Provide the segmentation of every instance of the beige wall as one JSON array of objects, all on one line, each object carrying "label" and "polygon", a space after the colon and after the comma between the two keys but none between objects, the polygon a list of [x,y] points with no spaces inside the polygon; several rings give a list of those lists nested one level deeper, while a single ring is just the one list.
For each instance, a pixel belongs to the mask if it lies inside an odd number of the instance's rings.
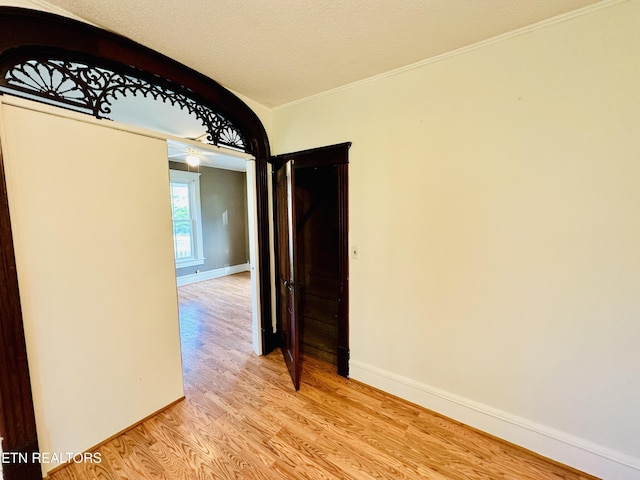
[{"label": "beige wall", "polygon": [[351,375],[584,470],[614,478],[640,478],[640,371],[640,156],[640,1],[632,0],[537,28],[430,62],[424,65],[274,110],[272,145],[276,154],[346,141],[354,142],[350,154],[350,243],[359,248],[359,258],[350,260]]},{"label": "beige wall", "polygon": [[[84,116],[78,121],[4,104],[0,113],[1,133],[18,276],[40,451],[46,453],[83,452],[183,396],[177,299],[174,267],[166,141],[113,129],[113,122],[97,122]],[[56,465],[43,462],[44,472]]]},{"label": "beige wall", "polygon": [[[640,1],[607,2],[609,7],[484,45],[412,69],[271,111],[248,100],[269,131],[274,154],[352,140],[350,175],[350,242],[359,248],[359,259],[351,261],[351,316],[352,376],[605,478],[640,478],[639,432],[640,296],[639,216],[640,79]],[[0,0],[0,4],[41,5],[27,0]]]},{"label": "beige wall", "polygon": [[79,18],[72,14],[56,6],[54,6],[46,2],[46,0],[0,0],[0,6],[8,6],[26,8],[44,11],[61,15],[80,20]]},{"label": "beige wall", "polygon": [[262,123],[270,140],[272,137],[272,121],[273,115],[272,110],[257,102],[237,92],[231,91],[252,109]]}]

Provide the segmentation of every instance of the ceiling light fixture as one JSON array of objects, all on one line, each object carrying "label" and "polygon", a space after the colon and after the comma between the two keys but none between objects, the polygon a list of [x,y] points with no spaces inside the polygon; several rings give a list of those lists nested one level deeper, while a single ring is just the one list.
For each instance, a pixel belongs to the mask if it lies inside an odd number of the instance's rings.
[{"label": "ceiling light fixture", "polygon": [[189,166],[194,167],[198,167],[200,164],[200,157],[196,154],[197,152],[193,150],[189,149],[189,150],[185,158],[186,161]]}]

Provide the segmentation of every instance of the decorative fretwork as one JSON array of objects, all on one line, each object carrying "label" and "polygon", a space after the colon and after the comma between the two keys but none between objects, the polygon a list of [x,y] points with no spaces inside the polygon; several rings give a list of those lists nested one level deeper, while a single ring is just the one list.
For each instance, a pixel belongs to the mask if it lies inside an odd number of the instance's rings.
[{"label": "decorative fretwork", "polygon": [[66,107],[101,118],[109,119],[114,101],[129,95],[139,95],[168,103],[186,111],[201,121],[207,132],[206,143],[248,151],[248,146],[242,133],[228,120],[210,108],[185,94],[165,87],[162,82],[154,83],[132,75],[119,73],[109,69],[75,61],[57,59],[37,60],[31,59],[15,65],[6,71],[3,83],[4,90],[19,95],[41,98],[50,103]]}]

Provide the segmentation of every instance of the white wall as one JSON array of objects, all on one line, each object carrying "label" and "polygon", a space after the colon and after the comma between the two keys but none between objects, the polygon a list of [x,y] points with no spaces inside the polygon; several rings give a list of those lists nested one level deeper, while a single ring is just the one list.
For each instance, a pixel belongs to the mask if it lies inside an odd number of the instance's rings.
[{"label": "white wall", "polygon": [[350,261],[351,376],[395,393],[573,466],[607,478],[640,479],[640,347],[640,28],[640,0],[631,0],[553,22],[401,71],[274,110],[272,144],[277,154],[350,140],[350,243],[359,248],[359,258]]},{"label": "white wall", "polygon": [[[40,452],[83,452],[183,396],[176,284],[174,268],[166,142],[158,139],[110,128],[114,123],[70,119],[5,104],[2,109],[3,147],[18,276]],[[55,465],[43,464],[44,472]]]}]

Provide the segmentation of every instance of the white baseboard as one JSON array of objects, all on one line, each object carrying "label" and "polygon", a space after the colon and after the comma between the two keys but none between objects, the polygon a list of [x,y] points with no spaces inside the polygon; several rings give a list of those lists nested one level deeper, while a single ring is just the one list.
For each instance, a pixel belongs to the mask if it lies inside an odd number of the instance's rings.
[{"label": "white baseboard", "polygon": [[350,360],[350,377],[475,428],[556,461],[605,480],[640,480],[640,458],[635,458],[540,424],[527,420],[413,380],[356,360]]},{"label": "white baseboard", "polygon": [[182,286],[198,282],[212,279],[243,272],[250,271],[250,266],[249,262],[244,264],[241,264],[202,272],[195,274],[186,275],[177,277],[177,286]]}]

